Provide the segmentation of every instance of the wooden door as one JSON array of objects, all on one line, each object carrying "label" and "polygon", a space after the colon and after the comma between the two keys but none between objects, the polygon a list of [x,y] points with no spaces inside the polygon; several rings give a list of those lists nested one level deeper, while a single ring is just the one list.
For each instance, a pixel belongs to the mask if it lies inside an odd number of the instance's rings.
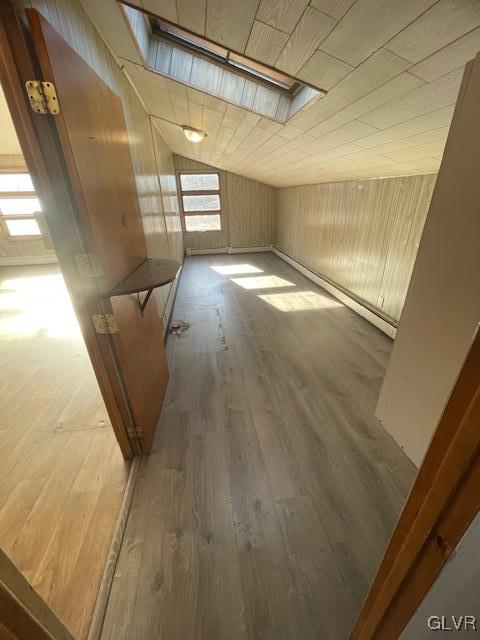
[{"label": "wooden door", "polygon": [[78,222],[84,235],[88,253],[98,257],[102,267],[96,278],[99,301],[104,313],[114,313],[119,332],[109,337],[114,349],[133,426],[129,433],[137,438],[143,452],[149,452],[162,406],[168,375],[163,338],[163,323],[152,300],[142,316],[136,296],[108,298],[108,292],[118,284],[146,258],[146,248],[126,125],[121,100],[92,69],[59,35],[36,10],[26,10],[36,52],[44,81],[55,84],[60,111],[52,119],[58,136],[78,211]]},{"label": "wooden door", "polygon": [[85,342],[111,421],[113,429],[124,456],[130,459],[137,450],[136,442],[129,438],[128,431],[132,420],[115,362],[116,356],[109,340],[103,335],[96,333],[91,320],[91,315],[99,313],[98,288],[95,278],[81,278],[77,266],[76,257],[87,251],[89,246],[83,226],[79,224],[79,215],[72,189],[51,117],[37,114],[31,109],[26,91],[26,83],[39,75],[37,62],[29,40],[29,33],[24,27],[9,0],[0,0],[0,78],[22,151],[37,193],[42,201],[45,216],[60,266],[72,300]]}]

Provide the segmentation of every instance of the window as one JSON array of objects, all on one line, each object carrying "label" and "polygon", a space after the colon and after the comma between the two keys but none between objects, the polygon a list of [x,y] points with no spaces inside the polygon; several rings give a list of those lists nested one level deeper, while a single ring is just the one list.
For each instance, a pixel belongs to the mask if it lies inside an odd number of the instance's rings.
[{"label": "window", "polygon": [[296,79],[281,72],[223,47],[202,37],[189,32],[160,18],[150,17],[150,26],[153,34],[184,46],[228,67],[232,67],[243,73],[288,92],[295,91],[300,85]]},{"label": "window", "polygon": [[19,173],[9,172],[0,174],[0,222],[7,236],[11,238],[28,237],[37,237],[43,235],[37,220],[37,216],[41,211],[40,202],[36,196],[29,173]]},{"label": "window", "polygon": [[[300,80],[266,63],[250,58],[242,51],[236,52],[220,41],[215,42],[175,24],[168,19],[152,15],[148,8],[134,10],[132,1],[118,0],[147,72],[150,85],[161,84],[153,74],[157,74],[265,117],[282,124],[287,122],[298,112],[311,106],[316,100],[324,97],[327,93],[323,88],[312,84],[304,78]],[[316,66],[312,77],[315,82],[322,75]],[[138,85],[139,93],[144,94],[144,89]],[[181,125],[190,125],[185,120]],[[158,6],[166,3],[156,2]]]},{"label": "window", "polygon": [[180,181],[182,208],[184,217],[185,229],[188,232],[200,232],[221,230],[221,200],[219,178],[219,173],[197,173],[191,174],[181,173],[179,176]]}]

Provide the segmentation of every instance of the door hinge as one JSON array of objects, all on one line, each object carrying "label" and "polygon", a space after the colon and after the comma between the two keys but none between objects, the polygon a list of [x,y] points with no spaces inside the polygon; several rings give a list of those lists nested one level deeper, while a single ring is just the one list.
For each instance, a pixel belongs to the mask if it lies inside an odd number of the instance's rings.
[{"label": "door hinge", "polygon": [[134,439],[143,437],[144,436],[144,432],[143,428],[131,426],[127,428],[127,433],[130,439]]},{"label": "door hinge", "polygon": [[80,276],[87,278],[97,278],[103,276],[103,267],[99,255],[94,253],[81,253],[75,255],[75,260]]},{"label": "door hinge", "polygon": [[119,332],[117,322],[115,316],[112,314],[93,314],[92,319],[96,333],[101,334],[116,334]]},{"label": "door hinge", "polygon": [[28,97],[33,111],[42,114],[51,114],[55,115],[60,112],[60,108],[54,83],[37,80],[30,80],[25,83]]}]

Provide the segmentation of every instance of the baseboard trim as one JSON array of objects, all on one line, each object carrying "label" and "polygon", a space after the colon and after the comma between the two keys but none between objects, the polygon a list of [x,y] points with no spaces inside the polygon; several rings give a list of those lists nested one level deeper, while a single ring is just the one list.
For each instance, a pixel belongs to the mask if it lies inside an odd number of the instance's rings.
[{"label": "baseboard trim", "polygon": [[396,338],[397,327],[388,322],[365,306],[314,272],[309,269],[286,253],[276,247],[272,247],[273,253],[285,261],[313,282],[327,291],[337,299],[375,326],[391,338]]},{"label": "baseboard trim", "polygon": [[186,248],[186,256],[200,255],[221,254],[227,253],[227,247],[220,248],[199,249],[191,248]]},{"label": "baseboard trim", "polygon": [[56,255],[52,254],[53,255],[33,256],[26,256],[4,257],[0,257],[0,266],[26,266],[48,264],[54,264],[58,262]]},{"label": "baseboard trim", "polygon": [[89,629],[87,640],[99,640],[101,635],[117,563],[121,548],[132,501],[134,491],[142,459],[141,455],[133,458],[127,483],[120,510],[115,527],[99,589],[94,610]]},{"label": "baseboard trim", "polygon": [[272,245],[261,245],[263,246],[241,247],[227,247],[227,253],[231,254],[246,253],[272,252]]},{"label": "baseboard trim", "polygon": [[163,320],[164,320],[164,342],[166,342],[169,334],[169,330],[172,319],[173,310],[176,299],[179,283],[182,275],[183,269],[183,263],[175,279],[172,284],[167,301],[165,308]]},{"label": "baseboard trim", "polygon": [[232,246],[218,248],[204,249],[187,248],[186,251],[187,256],[198,255],[223,254],[253,253],[263,252],[267,252],[272,251],[272,245],[261,245],[263,246],[241,247],[230,247]]}]

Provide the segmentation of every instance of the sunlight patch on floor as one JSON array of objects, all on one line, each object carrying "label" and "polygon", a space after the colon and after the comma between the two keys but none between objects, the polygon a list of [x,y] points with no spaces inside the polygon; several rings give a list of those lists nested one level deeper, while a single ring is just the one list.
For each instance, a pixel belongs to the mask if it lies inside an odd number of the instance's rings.
[{"label": "sunlight patch on floor", "polygon": [[211,266],[210,268],[218,273],[222,275],[232,275],[252,273],[263,273],[263,270],[249,264],[237,264],[233,265]]},{"label": "sunlight patch on floor", "polygon": [[295,287],[295,284],[278,276],[268,275],[270,276],[243,277],[241,278],[230,278],[234,283],[248,290],[257,289],[275,288],[286,287]]},{"label": "sunlight patch on floor", "polygon": [[18,335],[36,335],[41,332],[48,337],[82,339],[80,330],[63,277],[59,274],[10,278],[0,282],[0,336],[13,338]]},{"label": "sunlight patch on floor", "polygon": [[286,312],[321,309],[334,308],[343,306],[342,304],[312,291],[300,291],[298,292],[290,292],[258,295],[259,298],[281,311]]}]

